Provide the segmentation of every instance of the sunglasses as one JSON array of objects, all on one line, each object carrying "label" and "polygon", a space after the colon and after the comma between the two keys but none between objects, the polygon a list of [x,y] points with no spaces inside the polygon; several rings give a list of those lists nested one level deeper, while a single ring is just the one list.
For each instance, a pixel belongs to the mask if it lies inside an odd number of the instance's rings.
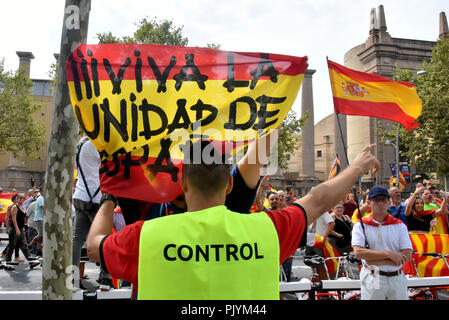
[{"label": "sunglasses", "polygon": [[24,197],[19,197],[20,201],[21,200],[27,199]]}]

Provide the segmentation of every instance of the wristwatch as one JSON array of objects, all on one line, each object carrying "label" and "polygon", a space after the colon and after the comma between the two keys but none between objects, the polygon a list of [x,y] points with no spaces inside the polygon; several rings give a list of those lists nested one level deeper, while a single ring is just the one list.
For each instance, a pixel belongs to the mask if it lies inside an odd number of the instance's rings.
[{"label": "wristwatch", "polygon": [[116,197],[108,193],[103,193],[105,194],[102,194],[100,201],[100,207],[105,201],[109,200],[114,202],[115,206],[117,205],[117,201]]}]

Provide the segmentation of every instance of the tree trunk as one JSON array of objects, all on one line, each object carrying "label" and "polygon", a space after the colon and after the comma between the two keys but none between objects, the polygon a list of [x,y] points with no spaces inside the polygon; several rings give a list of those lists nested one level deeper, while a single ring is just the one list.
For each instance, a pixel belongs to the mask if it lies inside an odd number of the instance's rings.
[{"label": "tree trunk", "polygon": [[42,294],[43,300],[66,299],[72,300],[72,193],[76,143],[78,139],[78,125],[70,101],[66,75],[66,60],[73,50],[87,40],[88,23],[91,4],[91,0],[66,0],[59,58],[53,120],[48,150],[45,185],[45,208],[43,241],[44,241],[43,253]]}]

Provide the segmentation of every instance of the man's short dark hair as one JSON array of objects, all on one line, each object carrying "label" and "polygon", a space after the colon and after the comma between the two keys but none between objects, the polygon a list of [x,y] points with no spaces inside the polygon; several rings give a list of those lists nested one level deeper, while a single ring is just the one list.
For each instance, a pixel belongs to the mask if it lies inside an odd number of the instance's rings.
[{"label": "man's short dark hair", "polygon": [[287,191],[293,190],[294,192],[294,186],[292,185],[287,185],[285,188],[286,192]]},{"label": "man's short dark hair", "polygon": [[231,166],[228,162],[229,155],[220,153],[210,141],[200,140],[192,144],[191,142],[183,149],[184,156],[183,173],[186,178],[195,189],[204,194],[210,194],[226,187],[229,179]]}]

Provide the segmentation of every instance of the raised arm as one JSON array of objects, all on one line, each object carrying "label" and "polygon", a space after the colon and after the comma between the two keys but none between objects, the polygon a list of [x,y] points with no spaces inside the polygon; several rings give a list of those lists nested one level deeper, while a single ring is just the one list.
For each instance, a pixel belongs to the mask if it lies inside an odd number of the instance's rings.
[{"label": "raised arm", "polygon": [[374,144],[366,147],[359,153],[350,166],[344,170],[334,178],[318,185],[311,190],[305,197],[301,198],[295,202],[302,206],[306,210],[308,224],[312,223],[324,212],[329,210],[339,201],[344,197],[348,190],[350,190],[358,178],[358,177],[371,169],[373,173],[377,172],[380,165],[378,161],[371,153],[375,146]]},{"label": "raised arm", "polygon": [[259,185],[256,196],[255,202],[257,206],[257,210],[260,211],[264,211],[264,209],[265,209],[263,204],[262,197],[263,190],[269,178],[268,174],[267,176],[264,176]]},{"label": "raised arm", "polygon": [[443,202],[441,204],[440,208],[436,210],[436,211],[433,215],[433,217],[437,217],[437,216],[445,214],[447,215],[448,213],[448,204],[449,200],[447,195],[444,192]]},{"label": "raised arm", "polygon": [[273,148],[272,142],[276,142],[278,138],[278,129],[274,129],[271,133],[260,138],[257,141],[250,144],[246,153],[242,159],[238,163],[238,168],[247,186],[252,189],[256,188],[260,175],[260,168],[262,168],[270,153],[272,146]]},{"label": "raised arm", "polygon": [[411,214],[413,206],[415,202],[417,195],[424,193],[425,187],[420,187],[415,190],[415,191],[410,197],[406,207],[405,212],[404,211],[405,216],[409,216]]}]

